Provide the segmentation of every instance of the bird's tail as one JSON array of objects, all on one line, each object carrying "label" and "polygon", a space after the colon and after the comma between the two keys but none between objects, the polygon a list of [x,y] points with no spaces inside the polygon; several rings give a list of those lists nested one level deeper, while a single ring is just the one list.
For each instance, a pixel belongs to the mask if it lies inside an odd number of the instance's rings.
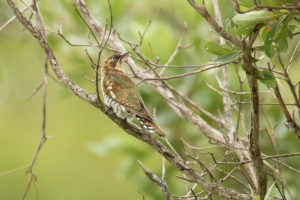
[{"label": "bird's tail", "polygon": [[156,132],[159,136],[164,138],[165,136],[165,134],[152,122],[154,121],[150,121],[144,118],[137,116],[136,117],[140,123],[143,128],[147,130],[147,131],[151,133]]}]

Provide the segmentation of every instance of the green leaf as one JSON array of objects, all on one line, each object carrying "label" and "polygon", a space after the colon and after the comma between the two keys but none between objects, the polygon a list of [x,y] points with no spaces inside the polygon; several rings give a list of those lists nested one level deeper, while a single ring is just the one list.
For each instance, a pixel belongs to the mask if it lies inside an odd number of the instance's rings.
[{"label": "green leaf", "polygon": [[275,181],[270,187],[267,192],[265,197],[264,200],[269,200],[270,198],[270,196],[275,184]]},{"label": "green leaf", "polygon": [[280,52],[283,52],[287,50],[288,49],[288,45],[287,34],[284,34],[283,37],[280,38],[277,43],[278,43],[278,48]]},{"label": "green leaf", "polygon": [[210,53],[220,56],[226,55],[232,53],[233,51],[230,47],[226,45],[222,45],[216,42],[210,41],[206,41],[205,45],[204,43],[204,48]]},{"label": "green leaf", "polygon": [[264,50],[267,56],[271,58],[272,56],[273,58],[274,53],[273,44],[272,46],[273,40],[273,38],[276,31],[279,23],[280,21],[278,20],[277,22],[272,25],[272,27],[271,31],[269,31],[266,35],[264,42]]},{"label": "green leaf", "polygon": [[294,37],[292,36],[294,36],[292,31],[288,29],[287,32],[287,37],[291,39]]},{"label": "green leaf", "polygon": [[238,33],[235,26],[236,26],[231,20],[227,19],[226,20],[225,25],[226,23],[226,28],[227,32],[228,32],[233,35],[238,35]]},{"label": "green leaf", "polygon": [[254,6],[255,5],[253,1],[251,0],[252,1],[246,0],[240,0],[238,1],[240,6],[242,6],[246,8],[250,8]]},{"label": "green leaf", "polygon": [[[270,6],[282,6],[282,0],[260,0],[261,5]],[[254,2],[252,1],[254,0],[240,0],[238,1],[240,5],[241,6],[242,6],[249,9],[250,8],[255,6]],[[283,0],[284,2],[289,3],[294,3],[293,0]]]},{"label": "green leaf", "polygon": [[258,68],[255,68],[255,72],[256,78],[262,82],[264,84],[271,88],[277,87],[276,86],[276,80],[272,72],[271,72],[267,70],[262,70]]},{"label": "green leaf", "polygon": [[254,27],[252,26],[251,26],[247,27],[249,26],[245,27],[241,26],[237,28],[237,31],[239,35],[242,35],[249,36],[252,31]]},{"label": "green leaf", "polygon": [[233,20],[234,23],[242,27],[244,27],[255,26],[256,24],[268,22],[280,17],[283,13],[274,12],[263,10],[259,11],[249,12],[248,13],[240,14],[235,15],[232,20]]},{"label": "green leaf", "polygon": [[238,34],[237,30],[233,27],[231,26],[227,26],[226,28],[227,32],[228,32],[233,35],[238,35]]},{"label": "green leaf", "polygon": [[235,52],[222,56],[218,57],[212,61],[216,62],[227,63],[232,62],[238,58],[241,54],[241,52],[239,51]]},{"label": "green leaf", "polygon": [[260,0],[262,5],[273,6],[281,6],[282,4],[281,0]]},{"label": "green leaf", "polygon": [[292,18],[292,15],[288,15],[284,18],[283,18],[278,26],[277,30],[274,37],[274,41],[277,41],[283,37],[286,37],[286,35],[288,28],[289,23]]},{"label": "green leaf", "polygon": [[262,40],[264,41],[268,32],[272,29],[272,25],[271,28],[269,24],[268,24],[260,30],[260,35]]},{"label": "green leaf", "polygon": [[249,27],[245,27],[241,26],[243,27],[237,25],[233,23],[232,22],[232,21],[227,20],[226,23],[226,29],[230,34],[235,35],[241,35],[239,36],[243,35],[247,36],[252,32],[253,28],[253,26]]}]

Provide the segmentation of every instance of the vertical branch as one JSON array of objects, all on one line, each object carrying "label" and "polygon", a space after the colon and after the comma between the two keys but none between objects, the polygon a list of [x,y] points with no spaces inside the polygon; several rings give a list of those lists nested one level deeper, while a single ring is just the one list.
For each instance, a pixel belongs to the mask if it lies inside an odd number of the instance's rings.
[{"label": "vertical branch", "polygon": [[[232,117],[230,101],[228,89],[229,88],[228,73],[228,65],[224,65],[222,68],[223,79],[222,84],[223,92],[223,101],[225,117],[226,122],[229,123],[232,128],[232,129],[229,133],[230,142],[233,143],[235,138],[234,137],[234,128],[232,122]],[[221,14],[220,12],[218,0],[213,0],[214,11],[215,13],[216,18],[216,22],[222,27],[223,27],[222,22]],[[220,40],[220,44],[225,44],[225,42],[224,38],[220,37],[219,40]]]},{"label": "vertical branch", "polygon": [[300,102],[297,96],[296,92],[295,87],[292,82],[287,71],[287,70],[284,65],[281,58],[280,54],[277,51],[277,56],[280,64],[283,70],[285,79],[289,86],[295,101],[295,103],[298,109],[299,119],[300,117]]},{"label": "vertical branch", "polygon": [[299,140],[300,140],[300,128],[297,124],[293,119],[288,110],[281,96],[279,88],[277,84],[276,83],[276,87],[274,89],[275,94],[278,102],[287,120],[286,125],[289,130],[295,133]]},{"label": "vertical branch", "polygon": [[[234,141],[236,140],[238,131],[239,129],[241,118],[242,113],[241,112],[242,108],[242,104],[239,104],[238,107],[238,113],[236,125],[234,136]],[[241,93],[243,90],[243,82],[241,78],[239,72],[238,67],[235,63],[234,65],[236,72],[239,83],[240,90],[239,92]],[[242,94],[240,94],[239,97],[239,100],[241,103],[242,99]],[[247,134],[246,131],[245,134]]]},{"label": "vertical branch", "polygon": [[[46,132],[46,110],[47,96],[48,76],[48,56],[46,52],[45,51],[45,56],[44,73],[43,82],[44,92],[43,97],[42,120],[42,130],[40,140],[30,165],[29,166],[27,172],[28,173],[30,174],[30,178],[25,190],[21,198],[23,200],[25,199],[29,191],[32,184],[36,179],[35,172],[34,174],[33,168],[35,164],[40,151],[47,139]],[[37,21],[37,26],[41,32],[44,37],[46,37],[44,26],[44,24],[38,5],[38,0],[34,0],[33,3],[33,8]]]},{"label": "vertical branch", "polygon": [[255,69],[252,64],[252,59],[251,55],[250,50],[245,44],[243,51],[243,60],[249,86],[250,86],[251,98],[251,106],[252,110],[251,115],[251,125],[249,150],[250,150],[251,157],[255,171],[257,180],[257,186],[256,190],[262,200],[263,200],[267,190],[267,178],[266,174],[263,169],[264,164],[262,158],[259,145],[259,100],[258,85],[257,80],[255,76]]},{"label": "vertical branch", "polygon": [[30,175],[29,181],[23,194],[21,198],[23,200],[25,199],[28,193],[33,182],[34,181],[36,180],[36,176],[33,170],[33,168],[36,162],[38,156],[41,149],[45,143],[47,139],[46,132],[46,106],[47,94],[48,76],[48,60],[46,54],[45,56],[45,68],[43,82],[44,91],[43,98],[43,110],[42,114],[43,118],[42,123],[42,129],[41,136],[39,142],[39,143],[35,152],[32,160],[27,170],[27,173],[31,174]]}]

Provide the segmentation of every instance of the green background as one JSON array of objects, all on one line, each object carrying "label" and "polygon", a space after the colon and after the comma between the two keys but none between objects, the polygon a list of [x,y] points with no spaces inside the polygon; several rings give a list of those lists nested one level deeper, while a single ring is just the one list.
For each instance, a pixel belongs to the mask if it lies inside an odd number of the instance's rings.
[{"label": "green background", "polygon": [[[51,137],[42,149],[34,167],[37,180],[29,192],[27,199],[39,198],[44,200],[87,199],[140,199],[144,196],[148,199],[162,199],[162,195],[158,188],[145,177],[136,160],[141,160],[146,166],[160,176],[162,160],[149,146],[126,134],[98,110],[81,100],[49,78],[47,106],[47,136]],[[38,143],[42,127],[42,89],[32,100],[25,100],[43,80],[43,52],[37,41],[25,30],[19,22],[15,21],[0,33],[0,173],[24,166],[30,163]],[[165,63],[173,51],[185,24],[189,25],[183,44],[194,44],[191,48],[180,51],[172,63],[177,65],[206,63],[215,56],[206,52],[203,47],[205,39],[217,41],[218,37],[197,13],[183,0],[111,0],[115,27],[123,37],[132,42],[138,42],[138,31],[142,32],[151,18],[159,11],[146,35],[141,51],[150,58],[154,58],[147,43],[151,43],[153,53],[160,58],[160,64]],[[83,47],[70,47],[55,33],[61,23],[64,33],[71,42],[82,44],[87,44],[87,28],[75,12],[71,1],[40,1],[41,10],[48,30],[48,38],[58,60],[64,71],[73,81],[90,92],[94,93],[94,84],[84,79],[84,74],[93,80],[93,73]],[[176,148],[180,149],[178,139],[182,137],[198,146],[207,146],[208,141],[195,127],[182,121],[151,88],[141,83],[139,87],[142,96],[149,110],[156,108],[157,118]],[[217,86],[214,76],[214,71],[170,81],[169,82],[211,112],[216,114],[222,107],[222,97],[215,92],[207,88],[206,83]],[[299,144],[294,135],[286,130],[283,124],[284,118],[277,106],[269,106],[264,109],[272,123],[277,124],[276,131],[277,144],[280,153],[290,153],[300,151]],[[24,169],[8,175],[0,175],[0,199],[20,199],[29,180]],[[86,2],[90,10],[102,24],[109,18],[106,1],[87,0]],[[182,175],[167,164],[167,177],[172,193],[180,195],[185,193],[184,182],[176,178],[175,175]],[[294,195],[300,197],[299,188],[299,176],[283,168],[284,173]],[[235,14],[230,0],[221,0],[220,4],[223,19],[230,18]],[[0,21],[1,25],[11,17],[12,13],[5,1],[0,1]],[[272,155],[271,145],[266,135],[262,133],[262,151]],[[230,66],[230,89],[238,90],[239,86],[232,66]],[[293,81],[299,80],[299,59],[290,67]],[[193,69],[167,69],[166,76],[190,71]],[[282,160],[295,167],[300,167],[299,160],[295,157]],[[290,44],[290,50],[294,47],[299,38],[296,37]],[[95,59],[97,53],[95,49],[87,48]],[[289,49],[283,56],[285,63],[291,53]],[[212,13],[211,3],[207,2],[208,9]],[[260,90],[266,90],[265,86],[260,85]],[[265,96],[264,101],[273,100]],[[104,52],[104,56],[110,55],[110,52]],[[288,91],[285,96],[292,96]],[[250,100],[246,96],[243,101]],[[249,88],[244,84],[244,90]]]}]

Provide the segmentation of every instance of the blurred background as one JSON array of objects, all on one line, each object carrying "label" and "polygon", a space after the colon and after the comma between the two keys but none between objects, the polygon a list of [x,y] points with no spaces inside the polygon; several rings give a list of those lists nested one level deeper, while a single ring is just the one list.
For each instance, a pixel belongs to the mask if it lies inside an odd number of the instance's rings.
[{"label": "blurred background", "polygon": [[[31,199],[56,200],[70,199],[75,200],[87,199],[91,200],[102,199],[140,199],[144,196],[147,200],[163,199],[161,192],[143,173],[138,164],[137,159],[157,174],[161,174],[162,159],[149,146],[126,134],[99,111],[78,98],[51,79],[49,79],[47,106],[47,136],[51,137],[42,149],[34,168],[38,181],[32,186],[27,199]],[[39,140],[42,128],[42,90],[31,100],[26,100],[42,81],[44,56],[38,42],[22,26],[17,20],[0,32],[0,199],[11,200],[21,198],[30,177],[25,174],[26,168],[7,175],[1,173],[28,165],[31,161]],[[115,27],[123,37],[132,42],[138,42],[139,38],[138,31],[143,31],[152,17],[156,15],[146,35],[141,51],[153,60],[158,56],[161,64],[165,64],[174,49],[186,22],[188,27],[183,43],[185,45],[193,44],[191,48],[180,51],[171,64],[178,65],[207,63],[215,56],[206,52],[203,47],[205,40],[218,41],[218,37],[195,11],[184,0],[111,0]],[[92,93],[94,92],[94,84],[86,80],[84,76],[93,79],[93,73],[83,47],[71,47],[56,34],[61,24],[64,35],[72,42],[78,44],[86,44],[88,29],[75,12],[72,1],[40,1],[40,6],[47,28],[49,41],[65,73],[76,83]],[[144,84],[140,84],[139,88],[142,96],[149,110],[156,108],[156,116],[159,123],[168,134],[175,147],[180,149],[178,139],[183,138],[195,145],[203,147],[208,145],[208,139],[195,128],[180,119],[153,90]],[[213,74],[215,70],[169,82],[190,97],[196,102],[213,113],[217,113],[222,107],[222,96],[206,87],[206,83],[217,86]],[[300,147],[293,134],[288,132],[283,123],[284,119],[278,106],[267,106],[263,111],[270,116],[271,122],[276,123],[276,136],[279,153],[290,153],[300,151]],[[103,25],[109,18],[107,1],[86,0],[87,6]],[[167,179],[173,194],[185,194],[184,182],[175,177],[179,173],[172,167],[167,164]],[[300,197],[299,182],[300,176],[283,168],[284,174],[295,197]],[[221,0],[220,5],[224,21],[235,14],[231,0]],[[0,1],[0,26],[13,16],[5,1]],[[271,145],[266,134],[262,134],[261,145],[263,153],[272,154]],[[230,89],[237,91],[239,87],[233,67],[230,67]],[[291,67],[293,81],[299,77],[299,58]],[[282,160],[299,170],[300,162],[295,157]],[[172,75],[189,71],[193,69],[168,69],[165,75]],[[283,56],[285,61],[289,59],[293,46],[299,38],[295,38],[287,52]],[[86,48],[95,59],[98,52],[94,48]],[[208,10],[213,14],[211,2],[207,1]],[[242,101],[250,100],[246,95]],[[104,57],[112,53],[104,52]],[[263,96],[263,100],[273,100]],[[249,88],[244,84],[244,91]],[[263,91],[266,87],[259,85]]]}]

